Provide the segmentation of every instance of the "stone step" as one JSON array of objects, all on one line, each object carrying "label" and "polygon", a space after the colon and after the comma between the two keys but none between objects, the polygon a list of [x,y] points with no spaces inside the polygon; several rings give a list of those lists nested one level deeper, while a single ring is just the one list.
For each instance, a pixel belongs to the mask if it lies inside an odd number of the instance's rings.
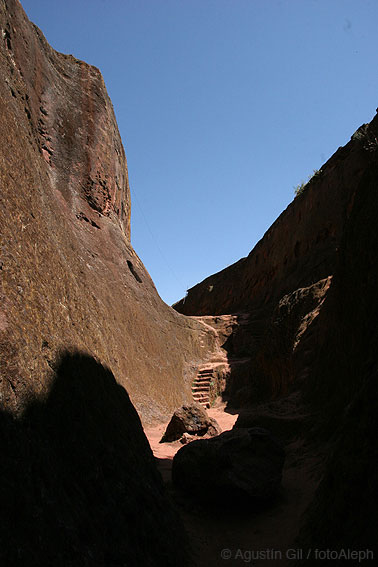
[{"label": "stone step", "polygon": [[200,371],[197,376],[200,377],[209,377],[213,376],[213,372],[201,373]]},{"label": "stone step", "polygon": [[204,392],[197,392],[193,393],[193,398],[197,400],[202,400],[209,401],[210,397],[209,397],[208,393]]},{"label": "stone step", "polygon": [[193,397],[198,398],[204,399],[203,398],[209,399],[209,393],[207,392],[194,392],[193,395]]},{"label": "stone step", "polygon": [[199,390],[201,391],[192,392],[193,396],[196,396],[197,399],[199,397],[204,398],[204,397],[208,398],[210,394],[209,395],[209,390]]},{"label": "stone step", "polygon": [[210,385],[211,383],[211,381],[209,380],[200,380],[196,379],[193,383],[193,385]]},{"label": "stone step", "polygon": [[209,388],[207,387],[192,387],[192,393],[201,392],[207,392],[207,393],[209,392]]}]

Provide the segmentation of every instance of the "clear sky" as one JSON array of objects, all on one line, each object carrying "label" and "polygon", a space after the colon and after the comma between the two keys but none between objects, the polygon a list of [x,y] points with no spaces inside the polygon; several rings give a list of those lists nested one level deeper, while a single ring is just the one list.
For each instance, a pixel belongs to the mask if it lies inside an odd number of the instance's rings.
[{"label": "clear sky", "polygon": [[128,162],[132,199],[132,243],[152,277],[162,298],[169,304],[185,296],[186,289],[246,255],[293,198],[293,188],[327,160],[339,146],[344,145],[360,125],[371,120],[378,105],[378,0],[21,0],[30,19],[41,28],[51,45],[59,51],[72,54],[100,68],[113,103]]}]

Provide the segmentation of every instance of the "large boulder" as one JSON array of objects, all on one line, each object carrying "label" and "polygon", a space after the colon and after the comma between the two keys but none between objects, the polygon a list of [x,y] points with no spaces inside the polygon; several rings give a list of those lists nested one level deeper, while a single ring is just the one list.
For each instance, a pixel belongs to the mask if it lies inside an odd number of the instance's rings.
[{"label": "large boulder", "polygon": [[206,435],[211,436],[217,435],[221,433],[221,429],[215,419],[209,417],[209,416],[205,409],[198,403],[194,403],[190,405],[185,405],[176,410],[173,415],[160,442],[170,442],[175,441],[183,437],[184,434],[189,434],[189,436],[202,436]]},{"label": "large boulder", "polygon": [[190,495],[212,500],[220,497],[226,501],[252,500],[256,502],[264,502],[276,495],[280,486],[285,455],[282,445],[266,429],[257,428],[236,429],[225,432],[216,437],[210,439],[198,440],[183,447],[178,451],[173,460],[172,473],[172,480],[175,485]]}]

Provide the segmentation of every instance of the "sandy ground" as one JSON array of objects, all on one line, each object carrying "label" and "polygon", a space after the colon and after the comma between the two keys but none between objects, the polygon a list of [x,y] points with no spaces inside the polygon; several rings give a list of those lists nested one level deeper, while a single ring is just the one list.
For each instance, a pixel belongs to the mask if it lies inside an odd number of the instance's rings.
[{"label": "sandy ground", "polygon": [[[197,567],[222,567],[249,564],[258,567],[268,567],[272,565],[283,567],[290,567],[294,558],[306,558],[307,550],[297,550],[294,541],[297,534],[302,515],[311,500],[319,480],[319,458],[310,453],[300,440],[292,441],[286,448],[287,457],[283,473],[282,491],[279,497],[273,504],[260,511],[247,506],[243,510],[226,508],[222,504],[222,496],[219,497],[219,504],[210,506],[193,501],[175,490],[171,482],[171,468],[173,456],[182,446],[179,441],[171,443],[159,443],[167,424],[162,424],[145,430],[164,481],[175,502],[183,520],[193,548]],[[208,410],[209,415],[217,420],[223,431],[231,430],[239,414],[226,412],[223,404]]]}]

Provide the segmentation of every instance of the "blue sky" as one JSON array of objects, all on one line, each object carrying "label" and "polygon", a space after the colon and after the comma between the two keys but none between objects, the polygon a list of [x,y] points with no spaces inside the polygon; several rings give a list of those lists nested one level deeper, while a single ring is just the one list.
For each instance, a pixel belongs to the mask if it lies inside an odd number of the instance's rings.
[{"label": "blue sky", "polygon": [[132,243],[152,277],[162,298],[170,304],[184,296],[188,288],[246,255],[293,198],[295,186],[321,166],[340,145],[344,145],[360,125],[371,120],[378,105],[378,29],[378,0],[64,0],[21,0],[26,13],[42,30],[52,46],[59,51],[70,53],[100,68],[113,103],[128,162],[132,199]]}]

